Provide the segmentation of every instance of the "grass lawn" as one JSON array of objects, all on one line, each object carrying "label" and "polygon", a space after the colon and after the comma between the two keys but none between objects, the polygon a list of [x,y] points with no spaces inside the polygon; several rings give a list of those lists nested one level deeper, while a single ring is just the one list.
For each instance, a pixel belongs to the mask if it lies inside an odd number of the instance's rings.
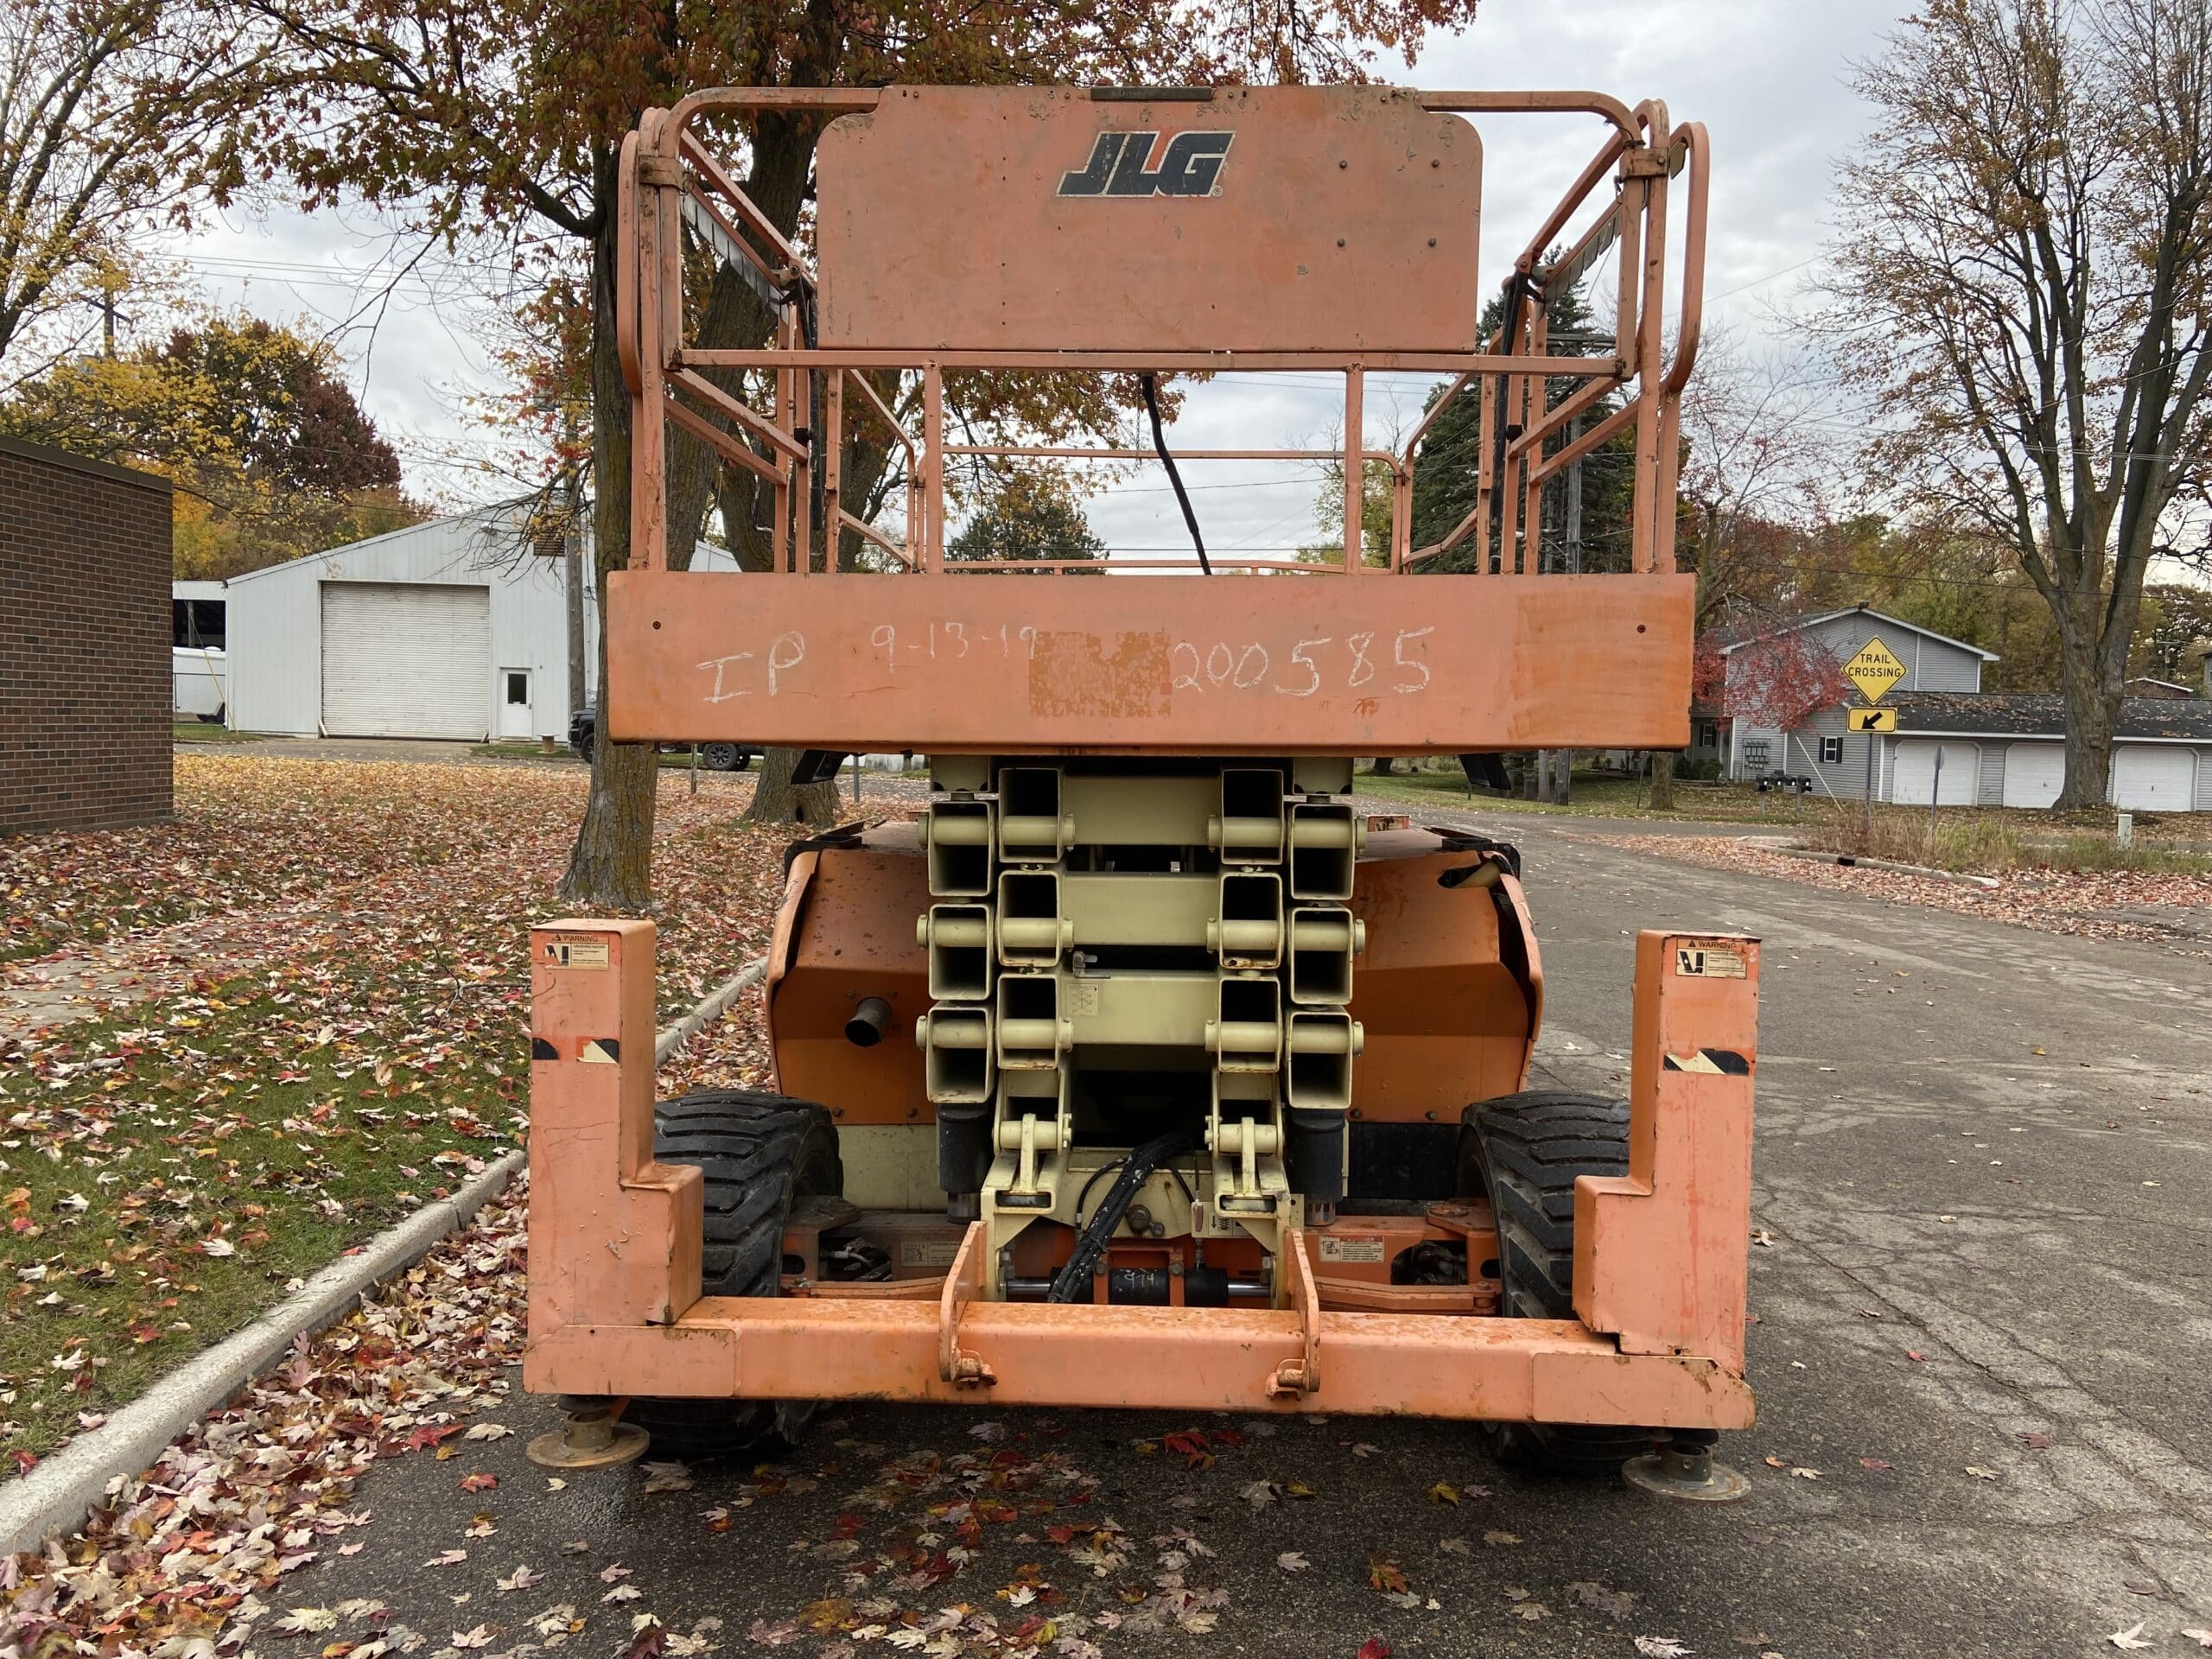
[{"label": "grass lawn", "polygon": [[[526,1133],[527,928],[563,908],[553,895],[588,781],[581,770],[265,760],[233,753],[179,758],[177,821],[136,830],[24,838],[0,846],[0,884],[11,952],[143,950],[149,964],[144,999],[105,1017],[0,1040],[0,1449],[22,1467],[188,1357],[249,1320],[300,1279],[461,1181]],[[741,825],[746,789],[690,791],[675,775],[664,779],[657,815],[662,1023],[766,947],[788,832]],[[200,974],[192,964],[203,931],[226,941],[219,964]]]},{"label": "grass lawn", "polygon": [[173,740],[178,742],[214,744],[257,742],[262,741],[259,734],[236,732],[219,723],[188,720],[177,720],[173,724]]},{"label": "grass lawn", "polygon": [[1832,851],[1983,874],[2019,868],[2187,874],[2212,874],[2212,820],[2202,815],[2137,816],[2133,846],[2120,848],[2110,812],[2068,814],[1994,807],[1946,807],[1932,816],[1927,808],[1877,803],[1870,830],[1863,830],[1859,802],[1777,792],[1762,795],[1748,785],[1676,782],[1673,812],[1651,810],[1645,785],[1610,775],[1577,774],[1568,806],[1467,792],[1463,774],[1454,766],[1375,778],[1362,771],[1354,787],[1370,795],[1497,814],[1573,816],[1790,827],[1806,845]]}]

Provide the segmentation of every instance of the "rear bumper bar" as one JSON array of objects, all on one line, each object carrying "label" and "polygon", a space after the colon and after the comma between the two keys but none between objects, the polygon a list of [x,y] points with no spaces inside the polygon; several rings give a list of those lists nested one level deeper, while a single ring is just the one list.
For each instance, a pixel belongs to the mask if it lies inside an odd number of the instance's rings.
[{"label": "rear bumper bar", "polygon": [[1280,1387],[1281,1368],[1300,1358],[1306,1334],[1299,1315],[1288,1311],[981,1303],[966,1307],[957,1339],[991,1381],[947,1381],[939,1365],[939,1307],[933,1301],[703,1299],[671,1327],[569,1325],[531,1343],[524,1368],[531,1391],[608,1395],[638,1393],[716,1397],[783,1397],[1281,1413],[1305,1412],[1738,1429],[1752,1423],[1752,1398],[1742,1378],[1706,1358],[1627,1355],[1579,1322],[1351,1313],[1319,1315],[1318,1386],[1310,1390]]}]

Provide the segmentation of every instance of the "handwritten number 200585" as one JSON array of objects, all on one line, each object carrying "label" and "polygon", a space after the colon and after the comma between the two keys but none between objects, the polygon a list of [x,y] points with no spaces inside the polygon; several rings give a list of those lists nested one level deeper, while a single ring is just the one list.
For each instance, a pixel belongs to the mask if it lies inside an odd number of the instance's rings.
[{"label": "handwritten number 200585", "polygon": [[1397,632],[1388,664],[1377,664],[1375,632],[1356,632],[1341,639],[1326,635],[1297,641],[1281,673],[1276,674],[1270,653],[1258,641],[1237,645],[1218,640],[1204,651],[1192,641],[1177,641],[1171,652],[1171,683],[1174,689],[1204,692],[1210,689],[1255,690],[1263,687],[1277,694],[1305,698],[1317,694],[1341,671],[1344,689],[1358,690],[1373,685],[1387,668],[1390,689],[1401,695],[1418,694],[1430,684],[1431,672],[1419,647],[1409,656],[1408,647],[1435,631],[1432,626]]}]

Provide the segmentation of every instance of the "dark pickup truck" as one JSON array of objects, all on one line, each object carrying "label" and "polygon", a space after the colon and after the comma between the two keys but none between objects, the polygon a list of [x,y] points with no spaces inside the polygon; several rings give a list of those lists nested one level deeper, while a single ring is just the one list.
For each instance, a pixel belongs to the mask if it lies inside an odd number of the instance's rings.
[{"label": "dark pickup truck", "polygon": [[[702,763],[707,769],[737,772],[747,772],[760,752],[756,747],[731,742],[710,742],[699,746]],[[587,703],[572,715],[568,741],[572,752],[587,761],[590,760],[597,740],[596,704]],[[662,745],[662,748],[679,751],[690,748],[688,745]]]}]

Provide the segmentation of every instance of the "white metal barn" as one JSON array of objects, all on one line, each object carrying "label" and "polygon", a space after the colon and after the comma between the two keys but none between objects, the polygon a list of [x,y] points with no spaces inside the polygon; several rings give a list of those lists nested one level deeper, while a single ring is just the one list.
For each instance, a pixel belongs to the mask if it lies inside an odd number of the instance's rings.
[{"label": "white metal barn", "polygon": [[[2056,695],[1899,693],[1886,700],[1897,709],[1897,733],[1880,741],[1878,798],[1905,805],[1986,805],[2045,809],[2056,803],[2064,776],[2063,713]],[[2145,812],[2212,811],[2212,698],[2124,699],[2115,732],[2108,799],[2118,809]]]},{"label": "white metal barn", "polygon": [[[239,731],[333,736],[483,741],[566,737],[570,713],[565,559],[534,552],[526,543],[525,509],[510,503],[423,524],[232,578],[226,586],[230,723]],[[587,699],[595,674],[597,619],[588,545],[584,549]],[[699,548],[701,561],[728,562],[716,549]]]}]

